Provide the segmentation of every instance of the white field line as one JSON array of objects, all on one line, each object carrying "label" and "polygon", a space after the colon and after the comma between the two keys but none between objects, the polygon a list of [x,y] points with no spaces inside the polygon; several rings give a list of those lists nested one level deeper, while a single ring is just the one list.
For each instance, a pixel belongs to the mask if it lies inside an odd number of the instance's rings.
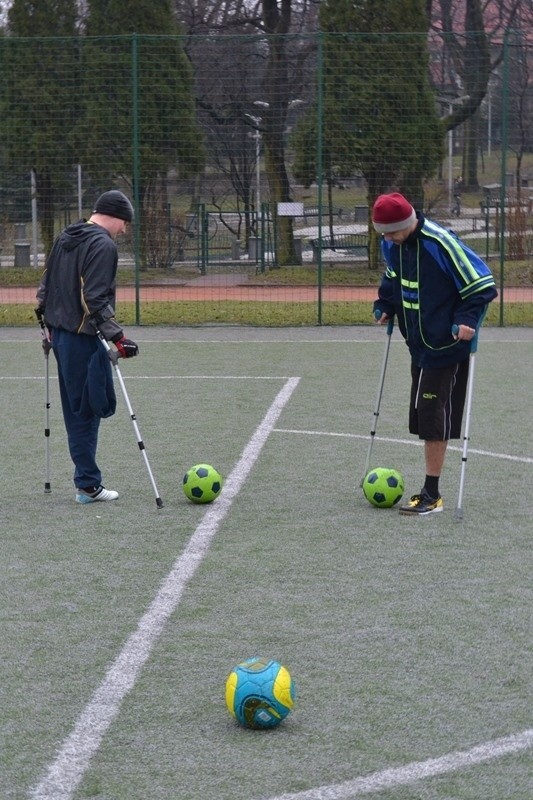
[{"label": "white field line", "polygon": [[152,381],[163,380],[214,380],[218,381],[227,380],[247,380],[254,381],[289,380],[291,376],[263,376],[243,375],[239,376],[231,375],[181,375],[159,376],[130,376],[129,380],[148,380]]},{"label": "white field line", "polygon": [[[135,335],[135,341],[143,346],[156,345],[202,345],[206,344],[248,346],[300,344],[311,345],[364,345],[375,344],[381,346],[383,342],[383,329],[374,330],[374,323],[370,323],[368,337],[361,336],[356,332],[350,331],[353,337],[326,338],[331,331],[329,328],[313,329],[316,333],[316,338],[298,338],[299,329],[292,335],[288,335],[284,338],[280,337],[260,338],[259,328],[253,331],[259,338],[253,340],[249,338],[237,339],[213,338],[145,338],[143,334]],[[529,344],[533,338],[531,328],[521,329],[522,336],[516,336],[512,328],[506,328],[484,327],[483,332],[483,346],[495,344]],[[28,344],[41,346],[40,331],[26,338],[11,336],[4,327],[0,327],[0,345],[23,345]],[[391,344],[405,344],[399,334],[392,339]],[[247,329],[245,334],[248,338],[251,334]],[[179,337],[182,331],[180,330],[176,336]],[[490,338],[486,337],[489,332]]]},{"label": "white field line", "polygon": [[29,794],[36,800],[69,800],[82,779],[107,730],[119,713],[121,702],[131,690],[170,616],[176,609],[186,587],[207,553],[213,539],[260,454],[279,417],[299,383],[300,378],[294,377],[287,381],[274,400],[262,421],[244,449],[238,462],[225,482],[223,491],[215,503],[207,509],[184,550],[161,585],[151,605],[109,669],[103,681],[78,719],[72,732],[64,741],[54,762],[50,765],[44,778]]},{"label": "white field line", "polygon": [[[369,434],[340,433],[310,430],[276,428],[275,432],[281,433],[305,435],[350,438],[369,441]],[[498,459],[528,464],[533,463],[533,457],[523,456],[516,456],[503,453],[499,453],[468,447],[468,453],[481,455]],[[413,446],[423,446],[424,442],[417,439],[409,440],[385,437],[376,434],[374,438],[374,442],[378,441]],[[450,445],[447,450],[462,452],[463,448]]]},{"label": "white field line", "polygon": [[319,787],[304,791],[279,795],[268,800],[346,800],[412,783],[424,779],[463,769],[507,755],[519,753],[533,746],[533,728],[518,734],[505,737],[484,743],[465,751],[456,751],[444,756],[420,762],[413,762],[402,767],[388,769],[341,783]]},{"label": "white field line", "polygon": [[[223,375],[211,375],[190,375],[140,376],[123,376],[125,380],[131,381],[140,380],[148,380],[152,381],[165,380],[246,380],[256,381],[289,380],[291,376],[263,376],[243,375],[239,376]],[[32,381],[36,380],[41,381],[45,380],[45,376],[0,376],[0,381]],[[57,375],[52,376],[57,378]]]}]

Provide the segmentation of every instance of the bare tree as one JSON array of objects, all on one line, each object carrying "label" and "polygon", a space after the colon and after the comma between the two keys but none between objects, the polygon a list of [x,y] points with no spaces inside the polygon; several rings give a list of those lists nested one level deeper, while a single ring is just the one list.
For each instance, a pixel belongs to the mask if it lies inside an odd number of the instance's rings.
[{"label": "bare tree", "polygon": [[277,217],[276,211],[279,202],[291,201],[291,190],[286,159],[287,128],[294,114],[295,101],[301,102],[309,80],[305,73],[307,59],[316,49],[316,39],[301,34],[317,23],[317,4],[311,0],[220,0],[208,3],[203,0],[176,0],[176,12],[183,28],[189,36],[186,48],[195,71],[197,102],[200,116],[208,130],[216,167],[227,174],[247,210],[255,205],[251,183],[254,178],[254,147],[260,143],[262,171],[268,186],[267,196],[277,224],[277,256],[280,264],[294,263],[295,258],[292,223],[292,218]]},{"label": "bare tree", "polygon": [[[465,188],[478,189],[477,160],[479,149],[478,110],[486,94],[491,74],[501,61],[502,47],[491,51],[491,43],[501,42],[505,29],[514,25],[524,4],[524,0],[501,0],[495,3],[484,0],[428,0],[427,9],[431,19],[433,31],[442,36],[444,75],[445,83],[439,88],[449,102],[451,111],[443,120],[446,130],[455,130],[459,125],[464,125],[463,180]],[[532,0],[525,0],[530,7]]]}]

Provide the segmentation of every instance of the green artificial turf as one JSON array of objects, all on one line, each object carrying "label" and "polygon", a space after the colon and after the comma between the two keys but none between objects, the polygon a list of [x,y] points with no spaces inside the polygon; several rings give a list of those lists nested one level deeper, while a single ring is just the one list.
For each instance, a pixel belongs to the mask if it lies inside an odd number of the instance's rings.
[{"label": "green artificial turf", "polygon": [[[45,462],[44,361],[37,334],[25,328],[0,330],[3,427],[2,557],[0,565],[1,706],[0,798],[23,799],[40,781],[155,598],[182,554],[188,553],[190,579],[156,635],[145,630],[146,658],[73,789],[72,800],[268,800],[326,785],[332,800],[359,795],[341,794],[342,782],[443,756],[531,729],[531,476],[530,357],[532,332],[488,328],[480,333],[462,523],[453,519],[461,464],[460,440],[449,452],[442,481],[445,512],[418,520],[369,505],[360,489],[385,341],[384,331],[374,328],[212,328],[131,328],[128,332],[140,345],[140,357],[119,363],[164,506],[158,508],[119,386],[117,415],[102,422],[99,455],[106,486],[120,491],[117,503],[76,506],[60,411],[54,362],[51,356],[51,494],[44,494]],[[394,782],[376,795],[387,800],[530,800],[531,751],[521,751],[402,785]],[[235,663],[254,655],[276,658],[288,667],[296,686],[295,709],[278,729],[268,732],[244,731],[228,714],[224,700],[224,680]],[[408,355],[396,331],[392,342],[372,463],[401,470],[408,495],[421,489],[424,451],[407,432]],[[220,470],[229,493],[240,473],[245,477],[221,518],[224,491],[211,507],[195,506],[186,499],[180,483],[187,468],[204,461]],[[298,381],[252,462],[247,455],[277,397],[294,377]],[[123,664],[107,703],[98,705],[91,730],[112,705],[113,691],[128,685],[128,664]],[[195,531],[204,536],[210,513],[216,524],[205,550],[187,549]]]}]

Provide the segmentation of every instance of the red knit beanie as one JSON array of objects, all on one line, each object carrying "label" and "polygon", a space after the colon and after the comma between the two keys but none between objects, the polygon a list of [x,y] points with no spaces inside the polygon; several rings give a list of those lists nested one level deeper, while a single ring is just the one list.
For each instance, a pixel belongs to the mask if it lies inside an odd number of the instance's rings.
[{"label": "red knit beanie", "polygon": [[404,230],[412,226],[417,220],[415,211],[413,207],[404,196],[399,193],[392,193],[379,195],[373,207],[372,219],[374,227],[378,233],[389,233]]}]

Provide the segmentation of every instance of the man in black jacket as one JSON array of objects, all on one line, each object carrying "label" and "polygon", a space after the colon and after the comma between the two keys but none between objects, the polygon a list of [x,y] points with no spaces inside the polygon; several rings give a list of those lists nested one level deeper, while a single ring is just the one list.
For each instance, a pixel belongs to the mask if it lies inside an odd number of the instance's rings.
[{"label": "man in black jacket", "polygon": [[60,393],[70,455],[74,464],[74,482],[76,489],[76,502],[84,504],[118,499],[118,492],[104,489],[96,457],[100,419],[114,414],[116,403],[110,362],[104,347],[97,334],[98,330],[109,341],[114,343],[121,357],[128,358],[138,354],[138,345],[125,337],[115,318],[115,286],[118,257],[115,239],[133,221],[133,206],[121,191],[112,190],[104,193],[97,199],[91,217],[68,226],[54,242],[37,295],[39,319],[43,318],[50,333],[52,348],[57,361]]}]

